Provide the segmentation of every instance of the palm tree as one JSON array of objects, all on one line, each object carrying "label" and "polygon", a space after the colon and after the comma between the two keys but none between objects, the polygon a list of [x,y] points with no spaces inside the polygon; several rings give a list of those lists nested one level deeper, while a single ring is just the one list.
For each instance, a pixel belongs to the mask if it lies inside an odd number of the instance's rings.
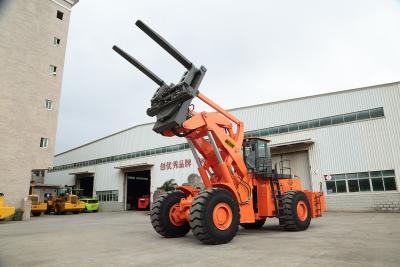
[{"label": "palm tree", "polygon": [[166,192],[169,191],[173,191],[178,186],[176,182],[175,183],[175,179],[172,179],[165,181],[161,187],[159,188],[162,190]]}]

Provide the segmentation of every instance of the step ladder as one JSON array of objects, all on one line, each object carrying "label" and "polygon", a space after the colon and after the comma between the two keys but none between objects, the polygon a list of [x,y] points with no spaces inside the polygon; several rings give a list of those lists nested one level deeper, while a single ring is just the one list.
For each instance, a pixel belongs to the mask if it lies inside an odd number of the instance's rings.
[{"label": "step ladder", "polygon": [[283,197],[280,184],[279,181],[279,176],[277,171],[276,164],[275,165],[275,171],[274,169],[273,174],[271,177],[271,189],[274,201],[275,209],[275,216],[278,218],[282,218],[280,217],[284,216],[283,202]]},{"label": "step ladder", "polygon": [[321,199],[321,195],[316,195],[314,199],[314,204],[316,208],[316,217],[321,217],[322,215],[322,210]]}]

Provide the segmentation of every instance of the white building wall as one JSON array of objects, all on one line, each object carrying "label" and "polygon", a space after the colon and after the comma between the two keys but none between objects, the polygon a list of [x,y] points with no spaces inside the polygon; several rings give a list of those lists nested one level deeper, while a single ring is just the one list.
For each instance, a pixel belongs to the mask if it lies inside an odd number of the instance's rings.
[{"label": "white building wall", "polygon": [[[325,174],[334,174],[394,169],[396,173],[396,181],[399,189],[400,183],[399,177],[400,169],[400,142],[399,138],[400,120],[400,83],[393,83],[365,88],[266,104],[236,109],[230,111],[245,123],[247,131],[277,126],[380,107],[384,108],[385,117],[362,121],[356,121],[342,124],[270,136],[273,144],[277,144],[301,140],[310,139],[315,142],[309,148],[309,155],[311,179],[313,189],[318,191]],[[48,173],[45,183],[71,184],[72,178],[68,173],[88,170],[95,172],[95,191],[120,189],[120,201],[122,201],[123,184],[124,178],[123,173],[113,166],[145,163],[154,164],[152,171],[152,192],[166,180],[174,177],[180,185],[190,173],[197,173],[190,150],[185,150],[178,152],[158,155],[105,164]],[[167,138],[152,132],[153,123],[137,126],[70,151],[55,156],[55,166],[148,149],[177,144],[185,142],[183,138]],[[385,196],[391,199],[398,199],[400,204],[400,195],[396,193],[347,193],[327,196],[328,202],[328,207],[349,210],[361,208],[366,209]],[[163,171],[159,169],[161,162],[169,160],[181,160],[189,157],[192,161],[192,168]]]},{"label": "white building wall", "polygon": [[[117,162],[101,164],[93,166],[78,168],[56,172],[47,173],[46,178],[46,183],[52,184],[69,185],[75,184],[75,175],[72,173],[89,172],[94,173],[94,192],[98,191],[119,190],[118,202],[124,202],[124,185],[125,173],[118,167],[125,166],[147,164],[154,166],[150,168],[151,172],[151,186],[150,190],[152,195],[166,180],[173,179],[179,184],[186,183],[187,179],[190,174],[197,174],[197,168],[192,154],[190,150],[184,150],[186,151],[175,152],[132,159]],[[176,168],[165,170],[160,170],[161,163],[180,161],[190,160],[190,165],[183,168]]]}]

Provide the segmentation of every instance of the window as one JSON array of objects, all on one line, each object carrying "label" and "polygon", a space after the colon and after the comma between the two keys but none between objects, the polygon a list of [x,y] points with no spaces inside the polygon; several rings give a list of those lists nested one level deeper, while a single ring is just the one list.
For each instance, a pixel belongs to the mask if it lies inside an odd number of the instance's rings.
[{"label": "window", "polygon": [[352,173],[332,175],[332,181],[326,181],[327,194],[342,193],[367,192],[374,192],[393,191],[397,190],[394,170],[385,170],[381,171],[376,171],[366,172]]},{"label": "window", "polygon": [[344,122],[343,117],[343,115],[339,115],[337,116],[333,116],[332,119],[332,125],[337,124],[343,123]]},{"label": "window", "polygon": [[45,105],[46,109],[51,110],[52,110],[53,105],[53,101],[52,101],[48,99],[45,100]]},{"label": "window", "polygon": [[261,130],[260,131],[260,136],[265,136],[269,135],[269,130],[267,129],[263,129]]},{"label": "window", "polygon": [[355,113],[351,113],[349,114],[345,114],[344,117],[344,121],[347,122],[355,121],[357,118]]},{"label": "window", "polygon": [[279,132],[279,128],[277,127],[272,127],[272,129],[271,127],[269,131],[271,135],[274,134],[278,134]]},{"label": "window", "polygon": [[49,147],[48,146],[48,138],[41,138],[40,143],[40,147],[45,148]]},{"label": "window", "polygon": [[57,18],[61,20],[63,20],[63,17],[64,13],[58,10],[57,11]]},{"label": "window", "polygon": [[324,118],[320,119],[320,126],[323,127],[321,126],[326,126],[331,125],[331,117],[327,117],[329,118]]},{"label": "window", "polygon": [[319,119],[315,119],[317,120],[313,120],[309,121],[309,128],[314,128],[319,127]]},{"label": "window", "polygon": [[365,110],[367,111],[363,111],[357,112],[357,120],[361,120],[368,119],[370,118],[369,111],[370,110]]},{"label": "window", "polygon": [[290,124],[288,127],[290,132],[291,131],[297,131],[299,128],[299,126],[296,122],[295,124]]},{"label": "window", "polygon": [[348,184],[349,192],[357,192],[361,191],[359,189],[359,184],[357,179],[353,180],[348,180]]},{"label": "window", "polygon": [[308,127],[308,122],[303,122],[299,123],[299,130],[307,129]]},{"label": "window", "polygon": [[61,39],[56,37],[54,37],[53,40],[53,45],[58,46],[60,45]]},{"label": "window", "polygon": [[32,170],[32,176],[35,177],[43,177],[45,174],[45,170]]},{"label": "window", "polygon": [[360,192],[367,192],[371,191],[371,189],[369,179],[360,179],[358,180],[359,182]]},{"label": "window", "polygon": [[57,67],[53,65],[50,65],[49,68],[49,73],[50,75],[54,75],[55,76],[56,75]]},{"label": "window", "polygon": [[252,132],[248,132],[248,136],[251,137],[256,137],[257,135],[257,131],[250,131]]},{"label": "window", "polygon": [[337,193],[345,193],[347,191],[346,186],[346,181],[342,180],[344,181],[336,181]]},{"label": "window", "polygon": [[118,190],[110,190],[108,191],[96,191],[96,194],[98,201],[105,202],[118,201]]},{"label": "window", "polygon": [[337,193],[336,189],[336,185],[335,181],[328,181],[326,182],[327,192],[328,194]]},{"label": "window", "polygon": [[384,116],[384,113],[383,108],[378,108],[370,110],[370,116],[371,118],[382,117]]}]

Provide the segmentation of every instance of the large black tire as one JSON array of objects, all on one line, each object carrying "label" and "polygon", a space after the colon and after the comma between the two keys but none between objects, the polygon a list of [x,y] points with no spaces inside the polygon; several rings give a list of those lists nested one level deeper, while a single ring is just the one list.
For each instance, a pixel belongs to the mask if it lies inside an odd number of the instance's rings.
[{"label": "large black tire", "polygon": [[266,220],[267,219],[263,219],[261,220],[257,220],[253,223],[242,223],[239,225],[245,229],[258,229],[262,228]]},{"label": "large black tire", "polygon": [[36,217],[41,216],[41,212],[32,212],[32,215]]},{"label": "large black tire", "polygon": [[182,225],[178,226],[171,222],[169,214],[172,206],[175,204],[179,203],[182,198],[186,198],[188,196],[181,191],[174,191],[170,192],[167,192],[159,196],[157,200],[153,204],[150,212],[150,216],[152,225],[156,232],[162,236],[169,238],[173,238],[185,236],[190,230],[190,227],[188,222],[183,223]]},{"label": "large black tire", "polygon": [[79,211],[72,211],[73,214],[79,214],[81,212]]},{"label": "large black tire", "polygon": [[[287,231],[302,231],[306,230],[309,226],[311,221],[311,209],[309,201],[307,197],[304,192],[300,191],[289,191],[284,194],[283,199],[284,214],[279,220],[280,225]],[[297,206],[299,202],[303,202],[306,206],[307,211],[307,215],[302,219],[299,215],[297,211]]]},{"label": "large black tire", "polygon": [[[240,214],[238,204],[226,189],[212,188],[203,191],[197,196],[195,198],[190,209],[190,225],[192,232],[197,239],[206,244],[212,244],[214,245],[226,243],[232,240],[236,234],[238,230],[240,219]],[[225,230],[222,230],[216,226],[213,217],[214,209],[218,204],[228,205],[231,211],[231,221]]]},{"label": "large black tire", "polygon": [[65,215],[66,213],[65,211],[61,211],[61,207],[60,206],[56,204],[54,208],[54,213],[57,215]]},{"label": "large black tire", "polygon": [[54,206],[54,214],[57,215],[61,215],[61,213],[60,209],[57,204]]}]

